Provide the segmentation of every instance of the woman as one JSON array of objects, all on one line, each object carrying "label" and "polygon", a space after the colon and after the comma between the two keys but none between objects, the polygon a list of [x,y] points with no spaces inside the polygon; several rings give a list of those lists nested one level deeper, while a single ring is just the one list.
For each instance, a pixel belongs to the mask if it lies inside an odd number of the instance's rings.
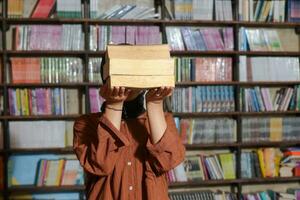
[{"label": "woman", "polygon": [[74,127],[74,150],[81,164],[84,168],[86,175],[86,195],[89,200],[168,200],[168,185],[166,177],[166,172],[175,167],[184,160],[185,150],[179,138],[172,115],[169,113],[163,113],[163,99],[172,94],[173,88],[167,87],[163,87],[155,89],[150,89],[146,94],[146,106],[147,112],[144,108],[144,93],[139,90],[128,89],[123,87],[114,87],[111,90],[106,82],[100,89],[101,96],[106,100],[102,108],[102,114],[93,114],[85,115],[76,120]]}]

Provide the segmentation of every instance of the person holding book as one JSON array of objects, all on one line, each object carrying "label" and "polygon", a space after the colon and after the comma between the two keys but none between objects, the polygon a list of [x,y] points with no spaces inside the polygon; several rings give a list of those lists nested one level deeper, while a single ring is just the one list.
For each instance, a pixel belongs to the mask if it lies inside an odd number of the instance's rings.
[{"label": "person holding book", "polygon": [[[106,100],[102,106],[102,114],[96,113],[82,116],[74,122],[74,150],[79,160],[85,171],[86,194],[88,199],[95,200],[164,200],[168,200],[168,184],[166,174],[167,172],[182,162],[185,156],[185,149],[179,137],[172,114],[163,112],[163,99],[171,95],[173,91],[173,87],[164,87],[149,89],[146,93],[141,90],[118,87],[110,88],[106,81],[100,90],[101,96]],[[146,106],[146,110],[144,107],[144,100]]]}]

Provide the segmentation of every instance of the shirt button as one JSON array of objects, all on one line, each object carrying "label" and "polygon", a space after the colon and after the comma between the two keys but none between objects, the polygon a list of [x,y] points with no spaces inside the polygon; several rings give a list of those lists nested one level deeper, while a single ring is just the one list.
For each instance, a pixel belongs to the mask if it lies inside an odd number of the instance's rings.
[{"label": "shirt button", "polygon": [[133,186],[129,186],[129,190],[132,191],[133,190]]},{"label": "shirt button", "polygon": [[126,163],[128,164],[126,165],[131,166],[132,163],[130,161]]}]

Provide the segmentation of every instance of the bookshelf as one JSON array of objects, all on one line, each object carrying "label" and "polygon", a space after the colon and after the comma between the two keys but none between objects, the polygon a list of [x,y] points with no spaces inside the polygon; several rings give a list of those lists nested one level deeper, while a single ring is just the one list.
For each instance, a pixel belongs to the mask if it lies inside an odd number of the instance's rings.
[{"label": "bookshelf", "polygon": [[[197,86],[203,86],[212,85],[214,86],[225,85],[233,86],[235,93],[235,112],[205,112],[183,113],[173,113],[175,117],[183,118],[199,118],[203,117],[208,118],[225,117],[234,118],[237,122],[237,141],[230,143],[206,144],[186,144],[187,151],[210,150],[228,149],[232,152],[236,152],[236,172],[237,178],[232,180],[213,180],[171,183],[169,189],[183,189],[198,188],[216,186],[229,186],[237,195],[240,200],[242,193],[242,189],[244,185],[261,185],[271,183],[281,184],[290,183],[300,183],[300,177],[253,178],[249,179],[245,179],[241,178],[241,152],[245,149],[264,147],[275,147],[280,148],[296,146],[300,146],[300,141],[293,141],[271,142],[262,141],[258,142],[242,142],[242,130],[241,123],[242,117],[285,116],[299,116],[300,111],[276,111],[254,112],[242,112],[239,100],[239,94],[240,88],[245,87],[261,86],[280,87],[299,85],[300,81],[281,81],[277,82],[267,81],[263,81],[243,82],[239,81],[239,57],[243,55],[259,57],[266,56],[274,57],[278,56],[287,57],[300,57],[300,51],[280,51],[276,52],[266,51],[241,51],[239,48],[239,31],[241,27],[264,28],[284,28],[295,29],[299,34],[299,29],[300,23],[294,22],[253,22],[239,21],[238,16],[239,0],[232,0],[233,16],[234,20],[228,21],[194,20],[170,20],[166,19],[165,7],[166,3],[165,0],[154,0],[155,9],[162,8],[162,18],[155,20],[120,20],[116,19],[102,20],[90,19],[88,16],[89,0],[82,0],[84,8],[84,17],[80,19],[60,19],[56,18],[52,19],[10,18],[7,17],[7,8],[8,0],[2,0],[2,11],[3,15],[0,19],[1,23],[1,30],[8,31],[9,27],[16,25],[35,25],[42,24],[53,25],[72,24],[81,25],[84,35],[84,49],[77,51],[66,51],[50,50],[36,51],[14,50],[7,48],[6,40],[7,35],[3,33],[1,38],[2,44],[0,55],[3,68],[2,71],[2,77],[3,83],[0,84],[0,90],[3,91],[4,107],[3,115],[0,116],[0,120],[3,125],[4,137],[4,149],[0,151],[0,155],[4,160],[4,188],[0,193],[5,199],[9,199],[9,195],[13,193],[21,194],[38,193],[72,192],[74,191],[83,193],[85,187],[81,186],[45,187],[23,186],[8,187],[8,180],[7,182],[8,170],[7,165],[9,156],[13,155],[52,154],[73,154],[72,148],[51,148],[11,149],[9,146],[9,122],[14,121],[60,120],[73,120],[83,113],[84,109],[87,114],[90,109],[90,104],[88,96],[89,88],[96,87],[100,84],[88,82],[88,75],[85,73],[83,82],[77,83],[49,83],[27,84],[17,84],[9,83],[6,75],[9,68],[8,63],[10,58],[17,57],[64,57],[68,56],[81,58],[83,61],[84,72],[88,72],[88,62],[89,58],[100,57],[104,56],[105,51],[91,51],[88,45],[90,36],[89,25],[124,25],[147,26],[154,25],[159,27],[162,33],[162,37],[163,43],[167,43],[166,27],[170,26],[209,27],[229,27],[233,29],[234,37],[234,47],[232,50],[220,51],[209,50],[201,51],[171,51],[171,56],[178,57],[211,57],[215,56],[232,58],[232,65],[233,81],[205,82],[201,82],[185,81],[176,83],[176,87]],[[53,88],[57,87],[66,88],[74,88],[79,90],[81,95],[85,93],[85,104],[80,97],[80,107],[84,107],[79,114],[67,115],[60,116],[56,115],[14,116],[9,115],[8,89],[13,88],[38,88]]]}]

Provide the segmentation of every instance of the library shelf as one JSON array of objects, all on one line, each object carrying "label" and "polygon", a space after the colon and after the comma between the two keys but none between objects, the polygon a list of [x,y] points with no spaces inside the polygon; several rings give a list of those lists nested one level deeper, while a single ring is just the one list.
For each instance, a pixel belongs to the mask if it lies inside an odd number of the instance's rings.
[{"label": "library shelf", "polygon": [[176,117],[185,118],[202,117],[229,117],[238,116],[240,112],[185,112],[187,113],[181,112],[173,112],[173,116]]},{"label": "library shelf", "polygon": [[167,26],[211,26],[209,27],[215,26],[219,27],[219,26],[223,27],[230,26],[228,27],[235,25],[239,23],[238,21],[221,21],[203,20],[165,20],[161,23]]},{"label": "library shelf", "polygon": [[73,82],[75,83],[31,83],[13,84],[14,83],[4,84],[4,86],[6,86],[10,88],[29,88],[46,87],[51,87],[68,88],[79,88],[83,87],[87,85],[87,83],[83,82],[77,83]]},{"label": "library shelf", "polygon": [[189,150],[194,150],[219,149],[238,148],[246,149],[249,148],[255,148],[272,147],[285,148],[289,147],[298,146],[300,145],[300,140],[294,140],[292,141],[285,140],[281,141],[261,141],[245,142],[241,142],[221,143],[211,143],[207,144],[203,143],[199,144],[200,143],[189,144],[185,144],[186,149]]},{"label": "library shelf", "polygon": [[239,85],[239,82],[235,81],[216,81],[206,82],[190,81],[179,81],[181,82],[176,82],[175,84],[176,88],[178,85],[178,87],[185,86],[196,86],[200,85],[198,86],[205,85]]},{"label": "library shelf", "polygon": [[171,56],[217,56],[225,56],[229,57],[242,55],[249,56],[270,56],[291,57],[300,56],[300,52],[290,51],[272,51],[274,52],[266,51],[242,51],[226,50],[214,51],[210,50],[206,51],[188,50],[174,50],[170,51]]},{"label": "library shelf", "polygon": [[173,112],[173,116],[176,117],[186,118],[201,117],[213,117],[211,116],[218,117],[224,117],[243,116],[273,116],[292,115],[296,115],[300,114],[300,111],[269,111],[265,112]]},{"label": "library shelf", "polygon": [[239,146],[242,148],[252,148],[269,147],[274,147],[283,148],[295,146],[299,146],[300,144],[300,140],[293,140],[289,141],[287,140],[284,140],[280,141],[259,141],[247,142],[243,142],[239,143]]},{"label": "library shelf", "polygon": [[14,149],[10,149],[6,151],[9,154],[73,154],[74,152],[72,147],[67,147],[65,148],[30,148]]},{"label": "library shelf", "polygon": [[84,57],[86,51],[81,50],[77,51],[72,51],[54,50],[40,50],[42,51],[36,50],[7,50],[3,52],[6,52],[8,56],[13,57],[32,57],[36,56],[47,57],[54,57],[52,56],[63,57],[71,56],[78,57]]},{"label": "library shelf", "polygon": [[208,150],[215,149],[222,149],[235,148],[239,146],[239,144],[237,143],[215,143],[205,144],[201,143],[203,144],[185,144],[186,150],[201,150],[204,149],[202,150],[210,149]]},{"label": "library shelf", "polygon": [[157,19],[143,19],[145,20],[137,19],[104,19],[106,20],[100,19],[86,19],[87,23],[90,25],[155,25],[160,26],[164,21],[165,20]]},{"label": "library shelf", "polygon": [[82,18],[78,19],[72,19],[54,18],[5,18],[6,23],[9,25],[16,25],[20,24],[24,25],[35,24],[72,24],[84,24],[87,20]]},{"label": "library shelf", "polygon": [[171,50],[170,52],[171,56],[234,56],[238,54],[238,51],[229,50],[211,51],[199,51],[195,50],[191,51],[183,50]]},{"label": "library shelf", "polygon": [[70,115],[40,115],[22,116],[3,116],[2,115],[3,119],[7,119],[9,121],[19,121],[36,120],[73,120],[79,117],[82,114],[72,114]]},{"label": "library shelf", "polygon": [[181,188],[201,187],[212,186],[224,186],[238,183],[238,181],[237,179],[233,179],[231,180],[209,180],[197,181],[179,182],[175,182],[169,183],[169,187],[170,189]]},{"label": "library shelf", "polygon": [[103,57],[105,55],[105,51],[99,51],[101,50],[97,51],[87,51],[87,55],[91,57]]},{"label": "library shelf", "polygon": [[277,183],[275,184],[282,183],[295,182],[300,181],[300,177],[274,177],[272,178],[255,178],[243,179],[245,178],[239,179],[219,180],[210,180],[194,181],[182,182],[178,182],[170,183],[169,186],[170,189],[181,188],[201,187],[212,186],[223,186],[235,184],[248,185],[254,184],[258,184]]},{"label": "library shelf", "polygon": [[[189,150],[204,150],[219,149],[238,148],[238,147],[246,149],[247,148],[271,147],[277,147],[282,148],[300,145],[300,141],[293,141],[271,142],[263,142],[257,141],[259,142],[255,142],[233,143],[222,143],[200,144],[185,144],[186,149]],[[67,147],[65,148],[28,148],[18,149],[0,150],[0,154],[6,154],[4,153],[11,154],[49,154],[47,153],[54,154],[73,154],[74,152],[72,148],[73,147]]]},{"label": "library shelf", "polygon": [[300,181],[300,177],[274,177],[270,178],[259,178],[243,179],[239,179],[237,182],[241,184],[247,185],[248,184],[257,184],[278,183],[296,182],[298,182]]},{"label": "library shelf", "polygon": [[292,51],[272,51],[274,52],[268,51],[238,51],[237,53],[238,55],[253,56],[272,56],[287,57],[300,56],[300,52]]},{"label": "library shelf", "polygon": [[300,23],[296,22],[267,22],[269,23],[261,22],[256,22],[240,21],[236,21],[236,24],[243,27],[261,27],[261,28],[265,27],[274,28],[298,28],[300,25]]},{"label": "library shelf", "polygon": [[280,81],[276,82],[272,81],[255,81],[251,82],[235,81],[225,81],[207,82],[188,81],[183,81],[179,82],[175,82],[177,83],[175,85],[179,87],[182,86],[195,86],[200,85],[198,86],[205,85],[221,85],[246,86],[246,87],[249,86],[292,86],[300,84],[300,81]]},{"label": "library shelf", "polygon": [[50,193],[67,192],[80,192],[84,191],[84,186],[44,186],[40,187],[32,185],[27,185],[29,186],[14,186],[8,187],[8,192],[11,193],[16,194],[41,193]]}]

